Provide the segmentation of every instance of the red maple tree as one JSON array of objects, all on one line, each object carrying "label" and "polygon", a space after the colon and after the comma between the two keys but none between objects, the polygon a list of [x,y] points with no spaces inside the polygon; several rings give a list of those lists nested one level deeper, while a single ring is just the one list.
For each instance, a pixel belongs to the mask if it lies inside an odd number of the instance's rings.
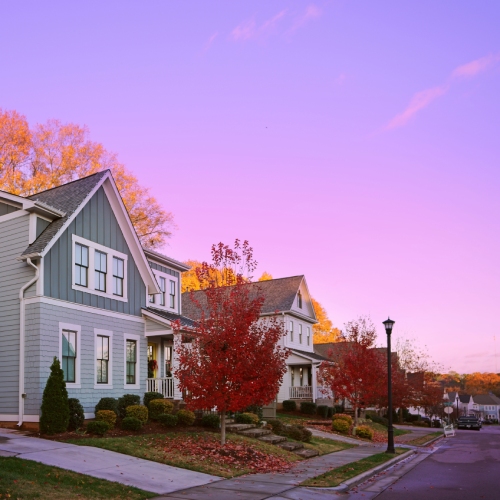
[{"label": "red maple tree", "polygon": [[[233,249],[221,243],[212,247],[212,264],[204,263],[197,271],[198,279],[207,285],[204,291],[191,294],[191,299],[198,309],[196,324],[189,332],[190,342],[177,342],[178,367],[174,370],[181,390],[185,393],[185,401],[190,409],[216,409],[221,414],[221,444],[225,445],[225,422],[227,412],[239,411],[251,405],[266,405],[275,398],[286,369],[287,350],[279,345],[279,341],[285,335],[283,324],[275,318],[259,319],[264,299],[256,283],[249,283],[249,275],[256,267],[252,249],[246,241],[241,244],[237,239]],[[181,325],[175,324],[174,333],[181,334]]]},{"label": "red maple tree", "polygon": [[354,424],[357,425],[358,414],[358,408],[363,408],[379,400],[387,389],[383,387],[384,369],[383,357],[374,346],[376,335],[375,328],[369,319],[362,317],[355,321],[348,322],[339,342],[328,354],[331,361],[323,363],[320,368],[319,377],[323,384],[331,389],[336,399],[346,399],[354,409]]}]

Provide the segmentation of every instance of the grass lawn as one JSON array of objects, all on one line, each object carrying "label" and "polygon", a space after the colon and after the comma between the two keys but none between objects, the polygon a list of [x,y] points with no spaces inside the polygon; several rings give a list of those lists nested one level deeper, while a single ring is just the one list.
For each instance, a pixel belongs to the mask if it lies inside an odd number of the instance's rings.
[{"label": "grass lawn", "polygon": [[298,456],[273,445],[262,442],[252,438],[231,434],[227,436],[226,446],[220,447],[220,435],[213,433],[195,432],[187,433],[179,434],[174,433],[102,438],[86,438],[66,441],[75,444],[85,446],[93,446],[157,462],[227,478],[234,477],[249,473],[287,470],[296,461],[301,460]]},{"label": "grass lawn", "polygon": [[0,499],[8,498],[25,500],[36,499],[66,500],[71,498],[88,499],[145,499],[155,497],[154,493],[147,492],[128,486],[88,476],[27,460],[20,459],[13,457],[0,457]]},{"label": "grass lawn", "polygon": [[[388,430],[384,425],[367,420],[367,423],[364,425],[369,425],[372,429],[387,434]],[[412,432],[409,430],[405,430],[401,429],[393,428],[394,434],[395,437],[407,434]]]},{"label": "grass lawn", "polygon": [[358,445],[354,445],[330,439],[318,437],[312,437],[310,443],[303,443],[304,447],[305,448],[318,450],[321,456],[322,455],[339,451],[357,446]]},{"label": "grass lawn", "polygon": [[417,446],[423,445],[429,441],[439,436],[444,436],[443,431],[439,431],[427,434],[426,434],[420,437],[407,442],[405,443],[407,444]]},{"label": "grass lawn", "polygon": [[[303,486],[326,487],[332,487],[337,486],[343,482],[364,472],[388,461],[392,459],[395,455],[384,453],[379,453],[355,462],[350,463],[313,478],[307,480],[300,484]],[[407,449],[400,448],[396,448],[396,455],[399,455],[408,451]]]},{"label": "grass lawn", "polygon": [[300,415],[292,413],[276,413],[276,417],[285,424],[301,424],[305,425],[306,421],[315,420],[320,419],[314,415],[307,416],[305,415]]}]

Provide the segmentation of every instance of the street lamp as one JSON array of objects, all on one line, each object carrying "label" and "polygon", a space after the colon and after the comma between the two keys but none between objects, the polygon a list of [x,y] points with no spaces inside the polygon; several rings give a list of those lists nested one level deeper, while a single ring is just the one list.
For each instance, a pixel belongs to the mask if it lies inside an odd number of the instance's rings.
[{"label": "street lamp", "polygon": [[383,322],[387,336],[387,348],[388,370],[388,446],[386,452],[388,453],[395,454],[394,439],[394,435],[392,415],[392,374],[391,351],[391,335],[393,326],[395,322],[389,318]]}]

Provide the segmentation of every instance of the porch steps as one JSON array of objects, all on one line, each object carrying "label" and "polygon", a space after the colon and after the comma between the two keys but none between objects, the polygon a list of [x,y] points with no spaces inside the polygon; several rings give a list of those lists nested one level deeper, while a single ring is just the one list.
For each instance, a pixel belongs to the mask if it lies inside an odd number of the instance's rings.
[{"label": "porch steps", "polygon": [[257,438],[261,441],[265,442],[269,444],[278,444],[286,441],[288,439],[285,437],[272,434],[267,435]]},{"label": "porch steps", "polygon": [[252,424],[242,424],[232,423],[228,425],[226,425],[226,431],[231,432],[240,433],[243,431],[256,428],[256,425]]},{"label": "porch steps", "polygon": [[269,430],[261,428],[252,428],[250,429],[243,430],[238,432],[238,434],[243,435],[248,437],[259,438],[270,435],[273,433]]},{"label": "porch steps", "polygon": [[292,451],[296,453],[299,450],[304,448],[302,443],[286,441],[279,444],[277,445],[281,448],[287,451]]}]

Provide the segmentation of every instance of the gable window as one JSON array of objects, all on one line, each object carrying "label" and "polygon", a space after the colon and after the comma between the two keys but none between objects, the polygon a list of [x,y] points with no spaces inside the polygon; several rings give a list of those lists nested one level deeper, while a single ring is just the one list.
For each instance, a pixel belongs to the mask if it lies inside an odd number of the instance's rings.
[{"label": "gable window", "polygon": [[300,291],[297,294],[297,304],[299,308],[302,308],[302,295]]},{"label": "gable window", "polygon": [[109,351],[109,337],[102,335],[97,335],[96,344],[97,342],[97,351],[96,355],[97,369],[97,384],[109,384],[109,358],[110,360]]},{"label": "gable window", "polygon": [[88,278],[89,256],[89,247],[76,243],[75,246],[75,284],[80,285],[78,286],[88,287]]},{"label": "gable window", "polygon": [[290,341],[294,342],[293,341],[293,321],[290,321]]},{"label": "gable window", "polygon": [[106,292],[106,285],[107,263],[107,255],[104,253],[96,250],[94,255],[95,273],[95,289],[99,291]]},{"label": "gable window", "polygon": [[159,284],[161,292],[160,295],[160,304],[161,306],[165,306],[166,283],[166,279],[165,278],[160,276],[159,279]]},{"label": "gable window", "polygon": [[113,256],[113,294],[119,296],[123,296],[124,292],[124,260]]},{"label": "gable window", "polygon": [[136,376],[137,354],[137,341],[133,340],[126,340],[126,384],[136,385]]},{"label": "gable window", "polygon": [[310,327],[307,327],[306,332],[306,339],[308,340],[306,340],[308,347],[310,344],[310,334],[311,332]]},{"label": "gable window", "polygon": [[170,300],[170,308],[175,308],[175,302],[176,288],[176,284],[175,282],[170,280],[170,296],[169,294]]},{"label": "gable window", "polygon": [[64,374],[64,378],[65,382],[74,383],[76,382],[76,369],[77,347],[77,331],[63,330],[62,333],[62,367]]}]

